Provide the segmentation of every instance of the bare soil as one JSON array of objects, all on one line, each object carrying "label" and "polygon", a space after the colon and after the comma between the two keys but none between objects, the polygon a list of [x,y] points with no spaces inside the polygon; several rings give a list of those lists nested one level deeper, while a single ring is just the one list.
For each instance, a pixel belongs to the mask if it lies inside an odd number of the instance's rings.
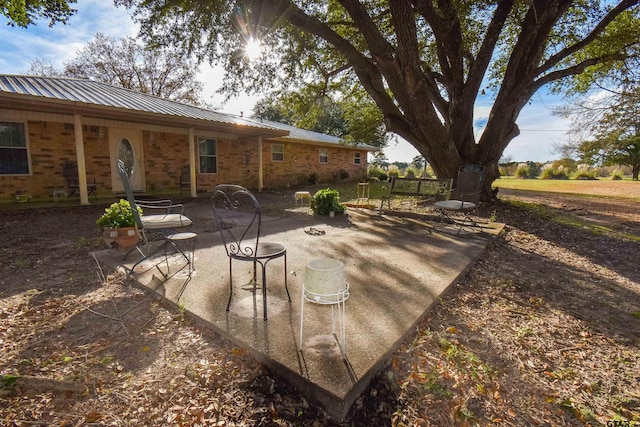
[{"label": "bare soil", "polygon": [[[88,252],[103,246],[94,222],[105,206],[74,207],[4,211],[0,231],[0,342],[3,350],[0,362],[0,425],[271,425],[388,425],[401,426],[498,425],[531,426],[640,425],[640,210],[637,202],[612,198],[593,198],[546,193],[501,191],[498,203],[481,209],[481,215],[507,224],[506,231],[467,272],[396,353],[354,405],[343,423],[328,419],[322,411],[234,345],[192,323],[185,313],[166,306],[116,275],[100,270]],[[264,194],[271,204],[285,199],[281,194]]]}]

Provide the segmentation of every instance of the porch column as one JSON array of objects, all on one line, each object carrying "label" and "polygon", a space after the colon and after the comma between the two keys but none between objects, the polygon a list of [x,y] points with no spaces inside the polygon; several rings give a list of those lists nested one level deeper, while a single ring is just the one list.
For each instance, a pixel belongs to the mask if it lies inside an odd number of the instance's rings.
[{"label": "porch column", "polygon": [[82,116],[75,114],[74,117],[74,125],[75,141],[77,158],[79,191],[80,191],[80,205],[89,205],[88,195],[85,160],[82,125]]},{"label": "porch column", "polygon": [[263,143],[262,136],[258,136],[258,188],[260,192],[262,190],[264,186],[263,181],[263,151],[262,153]]},{"label": "porch column", "polygon": [[190,194],[192,198],[197,198],[197,183],[196,178],[197,174],[196,168],[195,145],[195,139],[194,128],[189,128],[189,132],[188,136],[189,142],[189,155],[190,177]]}]

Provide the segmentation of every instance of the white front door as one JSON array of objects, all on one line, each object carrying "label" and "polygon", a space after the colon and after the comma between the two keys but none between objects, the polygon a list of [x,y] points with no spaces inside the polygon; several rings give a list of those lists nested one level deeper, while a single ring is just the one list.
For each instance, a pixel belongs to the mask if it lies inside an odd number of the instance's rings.
[{"label": "white front door", "polygon": [[117,161],[122,160],[129,175],[129,180],[134,191],[145,191],[145,179],[142,142],[142,134],[140,130],[112,128],[108,129],[109,138],[111,165],[112,186],[114,194],[125,191],[117,169]]}]

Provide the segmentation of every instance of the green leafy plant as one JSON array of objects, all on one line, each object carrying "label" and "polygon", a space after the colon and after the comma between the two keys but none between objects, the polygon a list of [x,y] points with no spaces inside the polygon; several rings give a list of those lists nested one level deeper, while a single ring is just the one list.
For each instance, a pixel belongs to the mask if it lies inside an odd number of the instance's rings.
[{"label": "green leafy plant", "polygon": [[[122,199],[118,202],[115,202],[105,209],[105,213],[95,222],[103,228],[112,228],[135,227],[135,220],[129,202],[126,200]],[[138,207],[139,215],[142,215],[142,209]]]},{"label": "green leafy plant", "polygon": [[341,214],[347,209],[339,200],[339,191],[327,188],[316,191],[311,201],[311,208],[315,214],[322,215],[329,215],[329,212],[335,212],[335,214]]}]

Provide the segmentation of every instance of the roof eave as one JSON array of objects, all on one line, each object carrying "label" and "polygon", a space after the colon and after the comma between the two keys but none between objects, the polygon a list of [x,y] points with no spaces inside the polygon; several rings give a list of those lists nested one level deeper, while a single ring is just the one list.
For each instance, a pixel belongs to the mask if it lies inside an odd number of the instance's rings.
[{"label": "roof eave", "polygon": [[143,123],[153,125],[166,125],[212,131],[221,131],[236,134],[240,137],[256,137],[261,136],[266,138],[279,137],[288,135],[288,131],[264,126],[254,126],[235,123],[227,123],[210,120],[184,117],[173,115],[91,104],[79,101],[73,101],[45,98],[32,95],[14,94],[4,92],[0,94],[0,103],[14,109],[64,114],[77,114],[88,117]]}]

